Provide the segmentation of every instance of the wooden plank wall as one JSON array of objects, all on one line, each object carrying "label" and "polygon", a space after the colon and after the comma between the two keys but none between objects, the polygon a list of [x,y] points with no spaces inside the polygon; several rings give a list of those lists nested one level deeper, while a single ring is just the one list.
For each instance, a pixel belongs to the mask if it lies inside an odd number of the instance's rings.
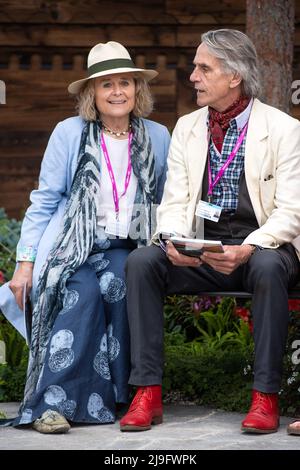
[{"label": "wooden plank wall", "polygon": [[[6,83],[6,105],[0,105],[0,207],[4,207],[10,216],[20,218],[28,204],[28,196],[32,188],[36,186],[42,155],[51,131],[57,122],[74,114],[74,100],[66,93],[67,84],[84,76],[85,64],[88,51],[95,43],[116,40],[128,47],[137,64],[158,69],[160,73],[152,86],[157,106],[151,118],[163,123],[172,129],[178,116],[196,109],[194,92],[188,81],[195,49],[199,43],[201,33],[211,28],[228,27],[245,30],[245,0],[186,0],[126,0],[88,0],[84,2],[72,0],[8,0],[0,0],[0,79]],[[296,22],[294,78],[300,80],[300,1],[296,0]],[[300,119],[300,105],[294,107],[293,114]]]}]

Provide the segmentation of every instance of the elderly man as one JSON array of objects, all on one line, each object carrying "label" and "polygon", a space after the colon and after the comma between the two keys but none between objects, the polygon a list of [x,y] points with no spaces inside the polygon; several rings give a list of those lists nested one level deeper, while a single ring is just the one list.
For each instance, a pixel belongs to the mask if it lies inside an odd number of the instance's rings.
[{"label": "elderly man", "polygon": [[199,293],[210,290],[246,290],[252,292],[252,310],[254,325],[255,357],[252,403],[249,413],[242,423],[242,430],[248,432],[267,433],[276,432],[279,425],[278,392],[280,388],[283,355],[285,346],[289,316],[288,307],[288,288],[296,283],[299,272],[298,252],[300,241],[295,238],[300,234],[300,123],[286,114],[257,100],[259,83],[255,46],[245,34],[235,30],[224,29],[205,33],[194,57],[194,69],[190,77],[197,94],[197,103],[200,109],[179,119],[173,134],[168,163],[168,173],[163,199],[158,211],[158,227],[154,242],[162,233],[171,232],[186,237],[199,236],[199,227],[204,226],[204,236],[208,239],[221,240],[224,246],[224,253],[205,252],[199,259],[179,253],[171,242],[167,242],[166,253],[160,247],[154,245],[134,251],[129,257],[127,265],[128,304],[131,338],[131,356],[132,366],[130,383],[138,387],[135,398],[120,424],[122,431],[142,431],[162,422],[161,388],[163,369],[163,303],[166,295],[176,293]]}]

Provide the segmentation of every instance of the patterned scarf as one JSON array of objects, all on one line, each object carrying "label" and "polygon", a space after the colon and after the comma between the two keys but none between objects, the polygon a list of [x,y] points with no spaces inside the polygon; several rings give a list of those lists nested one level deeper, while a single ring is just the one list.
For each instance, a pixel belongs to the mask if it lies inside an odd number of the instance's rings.
[{"label": "patterned scarf", "polygon": [[212,140],[219,152],[221,153],[222,149],[223,142],[226,132],[230,125],[230,121],[241,113],[246,109],[251,99],[250,97],[241,96],[235,101],[223,112],[219,112],[210,107],[209,108],[209,129],[211,134]]},{"label": "patterned scarf", "polygon": [[[22,411],[36,390],[39,378],[42,374],[47,347],[55,320],[63,305],[63,300],[66,290],[66,284],[71,275],[86,261],[92,249],[96,235],[97,227],[97,214],[99,214],[100,174],[100,142],[101,122],[89,122],[83,128],[78,158],[78,164],[71,187],[70,196],[66,206],[63,218],[63,228],[50,252],[41,272],[38,283],[36,295],[36,301],[33,312],[32,331],[29,359]],[[156,188],[155,165],[153,152],[149,134],[142,120],[135,118],[131,121],[133,134],[131,150],[132,169],[138,180],[138,189],[136,195],[136,202],[144,207],[146,221],[142,224],[147,226],[146,235],[146,240],[141,237],[137,239],[138,244],[145,244],[150,239],[151,229],[151,215],[152,205],[155,201]]]}]

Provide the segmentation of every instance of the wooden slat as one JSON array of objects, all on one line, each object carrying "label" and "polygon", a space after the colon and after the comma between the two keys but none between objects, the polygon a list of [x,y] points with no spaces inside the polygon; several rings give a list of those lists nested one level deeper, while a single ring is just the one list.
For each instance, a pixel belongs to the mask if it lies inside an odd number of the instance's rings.
[{"label": "wooden slat", "polygon": [[15,192],[22,192],[26,194],[32,190],[37,187],[37,179],[33,176],[24,176],[21,178],[14,176],[0,175],[1,192],[9,194]]},{"label": "wooden slat", "polygon": [[[53,2],[41,0],[28,0],[24,1],[18,0],[0,0],[0,23],[32,23],[37,24],[41,23],[60,24],[132,24],[168,24],[185,23],[201,24],[213,21],[217,24],[222,24],[228,22],[234,24],[245,18],[246,0],[190,0],[186,1],[180,0],[151,0],[151,4],[138,0],[100,0],[88,0],[76,3],[72,0],[60,0]],[[300,2],[295,0],[296,23],[300,23]],[[147,13],[145,15],[145,8],[148,4]]]},{"label": "wooden slat", "polygon": [[45,26],[20,24],[22,25],[14,25],[2,26],[0,30],[0,46],[7,47],[16,47],[37,46],[43,43],[43,46],[68,47],[85,46],[89,48],[100,42],[105,42],[112,40],[120,42],[127,45],[127,47],[136,46],[142,44],[147,47],[156,45],[167,46],[175,46],[176,31],[171,26],[159,26],[155,27],[151,26],[127,25],[120,25],[117,29],[109,28],[105,26],[93,25],[82,26],[74,25],[47,25]]},{"label": "wooden slat", "polygon": [[151,0],[151,5],[145,16],[145,3],[139,0],[105,0],[86,0],[82,2],[71,0],[46,1],[42,0],[27,0],[22,2],[19,0],[10,0],[6,1],[1,1],[0,16],[0,22],[6,23],[13,21],[15,22],[46,23],[109,24],[139,24],[144,23],[148,24],[159,23],[172,24],[176,22],[173,16],[166,14],[164,2],[160,0]]},{"label": "wooden slat", "polygon": [[[177,35],[176,46],[184,48],[190,47],[195,48],[200,43],[201,39],[201,34],[211,29],[215,29],[217,27],[212,24],[206,25],[195,25],[181,26],[177,28]],[[300,24],[296,26],[294,38],[294,46],[298,48],[300,47]],[[227,24],[222,25],[222,27],[227,28],[234,28],[239,30],[245,32],[245,25],[242,23],[233,25]],[[297,63],[299,64],[299,60]]]},{"label": "wooden slat", "polygon": [[1,1],[2,6],[0,13],[0,22],[6,23],[13,21],[17,23],[28,22],[37,24],[41,23],[86,24],[145,24],[169,24],[193,22],[194,24],[203,23],[207,17],[218,23],[229,21],[234,23],[236,17],[240,17],[245,14],[245,0],[230,0],[222,1],[190,0],[186,2],[179,0],[151,0],[151,5],[148,9],[145,16],[145,7],[147,3],[140,0],[104,0],[100,1],[94,0],[87,0],[77,3],[74,9],[74,0],[62,0],[54,2],[49,2],[30,0],[23,2],[19,0]]},{"label": "wooden slat", "polygon": [[[5,120],[3,120],[2,129],[14,129],[22,128],[25,121],[28,123],[27,128],[37,131],[44,131],[54,126],[58,121],[75,114],[74,107],[74,100],[67,92],[67,86],[70,82],[85,76],[85,70],[64,70],[60,68],[62,61],[56,58],[55,67],[49,70],[39,69],[42,60],[37,56],[33,56],[31,65],[35,70],[19,70],[3,69],[1,77],[6,82],[7,96],[7,104],[5,110]],[[176,98],[175,93],[176,71],[166,69],[167,56],[163,55],[158,55],[156,67],[160,73],[158,78],[153,81],[151,86],[154,94],[160,102],[162,110],[172,102],[175,110],[175,102]],[[46,111],[48,119],[43,119]]]},{"label": "wooden slat", "polygon": [[39,171],[40,164],[41,158],[39,157],[32,157],[32,156],[25,159],[22,157],[21,162],[17,159],[5,158],[0,157],[0,172],[1,178],[3,175],[8,176],[17,176],[21,177],[26,176],[37,176]]},{"label": "wooden slat", "polygon": [[6,210],[6,214],[11,218],[18,220],[22,220],[23,218],[24,212],[25,210],[22,211],[18,208],[14,209],[12,209]]},{"label": "wooden slat", "polygon": [[183,69],[178,70],[177,94],[178,97],[177,102],[177,107],[176,111],[178,116],[181,116],[191,112],[197,109],[196,98],[195,91],[189,79],[190,73]]},{"label": "wooden slat", "polygon": [[296,118],[300,120],[300,104],[296,106],[293,106],[291,110],[291,115]]},{"label": "wooden slat", "polygon": [[186,24],[188,23],[199,24],[212,23],[216,25],[227,23],[235,24],[236,23],[245,22],[246,0],[212,0],[208,1],[198,0],[190,0],[186,1],[178,0],[167,0],[166,5],[167,13],[172,15],[180,23]]},{"label": "wooden slat", "polygon": [[47,140],[49,136],[49,132],[38,132],[35,130],[23,128],[16,133],[16,129],[11,128],[6,130],[3,129],[3,126],[1,126],[0,131],[0,143],[1,149],[5,148],[7,145],[7,149],[22,146],[24,151],[26,148],[30,148],[30,152],[31,151],[44,144]]},{"label": "wooden slat", "polygon": [[[39,47],[42,43],[44,47],[67,48],[82,47],[86,47],[88,51],[94,45],[100,42],[106,42],[110,40],[114,40],[122,43],[129,47],[135,47],[143,44],[143,47],[189,47],[196,47],[200,42],[201,34],[211,29],[216,29],[217,25],[211,21],[207,23],[172,26],[151,26],[125,25],[119,26],[116,30],[112,28],[95,26],[91,25],[87,26],[74,26],[70,25],[64,26],[51,25],[43,26],[24,25],[12,26],[2,26],[0,29],[0,47]],[[245,31],[245,23],[240,21],[235,23],[223,23],[222,27],[233,28]],[[295,45],[300,46],[300,23],[295,30]]]},{"label": "wooden slat", "polygon": [[1,192],[0,197],[0,207],[5,207],[8,211],[18,209],[19,207],[19,210],[23,210],[28,207],[30,203],[29,196],[30,192],[19,191],[15,191],[7,194],[7,196],[2,194]]},{"label": "wooden slat", "polygon": [[[31,157],[39,161],[42,157],[44,153],[48,139],[50,135],[49,131],[49,136],[45,140],[44,144],[39,146],[40,147],[35,147],[33,140],[29,145],[22,145],[22,144],[10,147],[5,145],[0,144],[0,162],[5,158],[10,158],[11,160],[16,159],[25,159]],[[15,132],[16,135],[18,135],[19,131],[18,128]]]}]

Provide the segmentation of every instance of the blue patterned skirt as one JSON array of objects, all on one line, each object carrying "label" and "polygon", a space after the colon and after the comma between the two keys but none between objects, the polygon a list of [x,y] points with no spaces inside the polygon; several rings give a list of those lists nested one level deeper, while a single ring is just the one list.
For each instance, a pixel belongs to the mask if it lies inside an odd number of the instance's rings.
[{"label": "blue patterned skirt", "polygon": [[56,319],[49,342],[45,362],[34,394],[19,417],[14,420],[14,426],[31,423],[49,409],[56,410],[71,422],[92,423],[114,423],[116,403],[126,403],[128,399],[128,383],[130,363],[130,347],[126,303],[126,291],[124,267],[128,255],[136,246],[131,240],[117,239],[110,240],[106,239],[95,244],[89,258],[70,278],[67,283],[67,291],[62,309]]}]

